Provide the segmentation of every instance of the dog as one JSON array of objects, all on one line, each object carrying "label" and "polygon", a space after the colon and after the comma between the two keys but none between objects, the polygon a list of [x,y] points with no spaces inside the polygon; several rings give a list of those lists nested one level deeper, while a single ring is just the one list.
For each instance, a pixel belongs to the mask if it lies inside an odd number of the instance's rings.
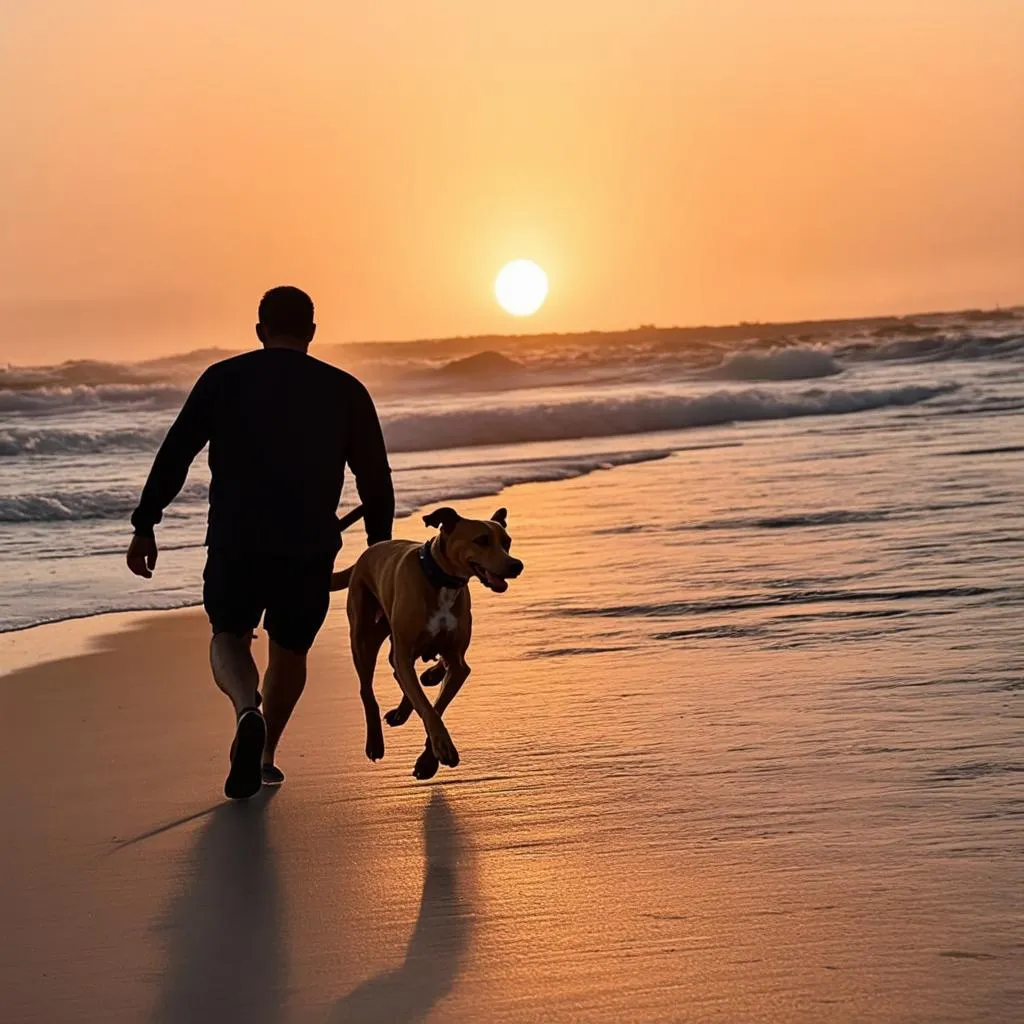
[{"label": "dog", "polygon": [[[383,758],[385,747],[380,711],[372,685],[378,653],[385,639],[392,637],[390,662],[403,694],[400,704],[383,717],[390,727],[403,725],[415,709],[425,726],[426,742],[412,773],[421,781],[435,776],[440,763],[451,768],[459,764],[459,754],[441,717],[471,673],[465,657],[471,639],[472,627],[469,581],[474,577],[493,592],[506,592],[509,580],[522,574],[524,563],[510,555],[511,540],[507,531],[507,510],[501,507],[488,521],[464,519],[451,507],[442,507],[424,517],[424,523],[440,532],[424,544],[402,540],[383,541],[368,548],[351,567],[332,575],[331,591],[348,590],[347,605],[352,653],[366,720],[366,756],[373,761]],[[440,692],[432,705],[422,687],[440,683]],[[417,678],[416,660],[440,661]]]}]

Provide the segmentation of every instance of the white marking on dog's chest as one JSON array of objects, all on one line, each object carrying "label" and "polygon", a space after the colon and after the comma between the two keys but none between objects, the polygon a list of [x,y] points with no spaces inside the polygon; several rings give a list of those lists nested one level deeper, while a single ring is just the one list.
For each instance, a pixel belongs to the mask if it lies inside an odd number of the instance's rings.
[{"label": "white marking on dog's chest", "polygon": [[457,626],[457,619],[452,609],[459,593],[458,589],[442,588],[439,593],[439,600],[437,608],[431,615],[427,622],[427,630],[433,637],[442,632],[454,631]]}]

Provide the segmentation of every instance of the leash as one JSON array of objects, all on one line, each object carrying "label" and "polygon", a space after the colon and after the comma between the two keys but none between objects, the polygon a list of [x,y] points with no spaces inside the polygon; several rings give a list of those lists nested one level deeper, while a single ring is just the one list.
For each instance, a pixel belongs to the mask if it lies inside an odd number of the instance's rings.
[{"label": "leash", "polygon": [[358,505],[339,519],[339,533],[344,531],[358,521],[364,516],[364,509],[363,505]]}]

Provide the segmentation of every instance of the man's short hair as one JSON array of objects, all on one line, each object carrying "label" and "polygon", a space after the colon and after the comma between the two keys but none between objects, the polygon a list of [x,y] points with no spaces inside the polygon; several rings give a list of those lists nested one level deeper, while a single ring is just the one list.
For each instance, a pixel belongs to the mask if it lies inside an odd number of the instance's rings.
[{"label": "man's short hair", "polygon": [[300,338],[309,333],[314,321],[314,305],[309,295],[300,289],[292,286],[280,286],[267,291],[260,302],[258,312],[259,322],[270,335],[283,335]]}]

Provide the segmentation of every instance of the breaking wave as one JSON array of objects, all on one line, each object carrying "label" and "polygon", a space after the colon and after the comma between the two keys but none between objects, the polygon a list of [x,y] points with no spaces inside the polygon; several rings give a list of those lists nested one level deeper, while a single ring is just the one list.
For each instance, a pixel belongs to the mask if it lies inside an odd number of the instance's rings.
[{"label": "breaking wave", "polygon": [[513,444],[648,433],[728,424],[733,422],[781,419],[806,416],[846,414],[894,406],[910,406],[956,390],[956,385],[926,386],[908,385],[888,388],[835,390],[812,389],[784,394],[761,390],[725,391],[699,396],[658,393],[625,395],[555,403],[413,412],[384,417],[384,431],[391,451],[420,451],[486,445]]},{"label": "breaking wave", "polygon": [[166,431],[166,427],[155,428],[123,428],[111,430],[87,430],[42,428],[38,429],[13,428],[0,430],[0,457],[27,455],[99,454],[111,452],[143,452],[156,450]]},{"label": "breaking wave", "polygon": [[707,373],[710,378],[743,381],[783,381],[819,378],[839,374],[844,370],[833,354],[820,348],[795,346],[762,353],[754,352],[742,352],[729,356],[717,367]]},{"label": "breaking wave", "polygon": [[[715,392],[703,395],[685,395],[661,392],[602,395],[586,399],[440,409],[433,408],[409,410],[381,406],[381,416],[389,449],[394,453],[641,434],[739,422],[854,413],[887,407],[910,406],[956,390],[955,384],[939,386],[909,385],[885,388],[815,389],[782,393],[759,389]],[[0,430],[0,456],[75,454],[91,454],[156,450],[167,427],[154,427],[124,428],[108,431],[17,427]]]},{"label": "breaking wave", "polygon": [[[584,383],[598,379],[667,380],[793,381],[829,377],[859,365],[908,362],[995,361],[1024,359],[1024,311],[987,318],[945,316],[923,322],[899,321],[873,327],[873,322],[848,321],[798,325],[741,325],[729,328],[654,328],[632,331],[520,337],[463,338],[416,342],[317,346],[313,354],[356,372],[379,395],[439,388],[456,382],[461,386],[504,388]],[[135,365],[88,360],[39,367],[0,366],[0,414],[43,415],[116,407],[158,411],[179,406],[188,388],[209,364],[232,353],[208,348]]]},{"label": "breaking wave", "polygon": [[[83,491],[17,495],[0,497],[0,523],[52,522],[115,519],[127,519],[138,500],[138,490],[119,490]],[[185,502],[206,500],[207,485],[198,483],[185,486],[179,500]]]},{"label": "breaking wave", "polygon": [[125,406],[142,411],[172,409],[179,406],[187,393],[187,389],[171,384],[101,384],[97,385],[53,386],[0,390],[0,413],[41,414],[94,410],[115,406]]},{"label": "breaking wave", "polygon": [[858,340],[837,346],[834,354],[845,360],[863,362],[913,361],[927,363],[954,361],[1017,359],[1024,357],[1024,333],[989,334],[971,332],[953,333],[907,337],[900,336]]}]

